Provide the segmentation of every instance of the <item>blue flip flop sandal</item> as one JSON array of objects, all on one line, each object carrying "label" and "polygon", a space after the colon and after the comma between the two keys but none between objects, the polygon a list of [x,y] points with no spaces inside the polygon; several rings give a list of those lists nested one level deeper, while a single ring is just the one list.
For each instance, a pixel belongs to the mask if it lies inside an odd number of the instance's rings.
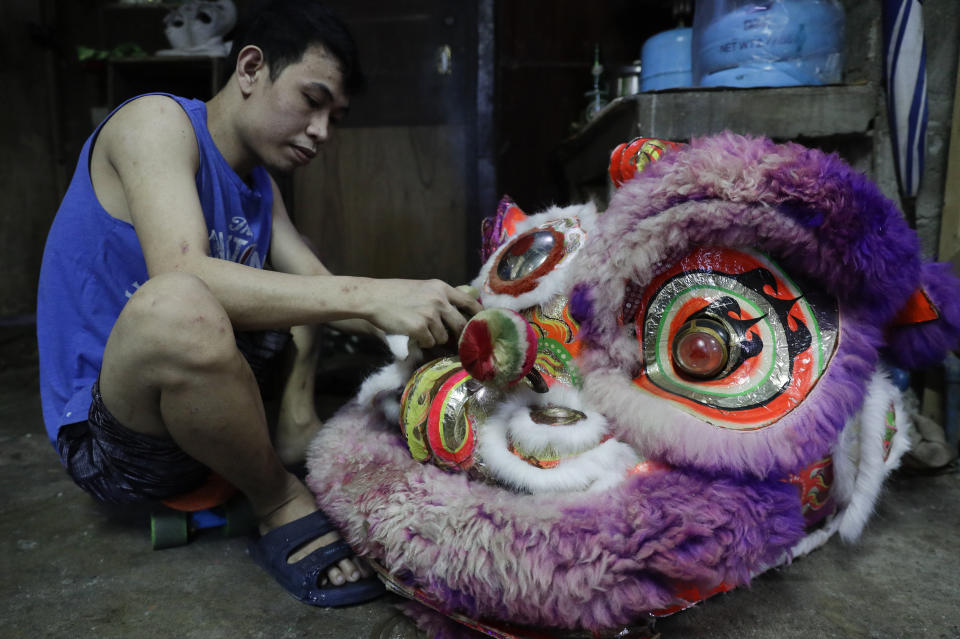
[{"label": "blue flip flop sandal", "polygon": [[337,586],[332,584],[322,587],[318,585],[328,569],[343,559],[352,557],[354,553],[343,539],[319,548],[295,563],[288,563],[288,557],[306,543],[336,529],[323,512],[317,511],[251,540],[248,550],[252,558],[295,598],[311,605],[329,607],[353,605],[374,599],[385,592],[383,584],[374,576]]}]

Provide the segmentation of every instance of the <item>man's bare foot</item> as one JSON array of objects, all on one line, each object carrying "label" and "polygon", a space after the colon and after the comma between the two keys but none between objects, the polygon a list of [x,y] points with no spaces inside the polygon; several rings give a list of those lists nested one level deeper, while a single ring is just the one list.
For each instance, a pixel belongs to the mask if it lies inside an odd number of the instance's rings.
[{"label": "man's bare foot", "polygon": [[[318,510],[313,495],[306,486],[292,475],[290,475],[288,490],[289,498],[276,509],[260,518],[260,533],[264,534],[274,529],[301,518]],[[348,582],[355,582],[370,574],[369,569],[359,560],[344,559],[327,571],[327,580],[330,584],[338,586]],[[308,555],[315,550],[341,539],[337,532],[329,532],[295,550],[288,558],[288,563],[295,563]],[[320,586],[327,585],[321,582]]]}]

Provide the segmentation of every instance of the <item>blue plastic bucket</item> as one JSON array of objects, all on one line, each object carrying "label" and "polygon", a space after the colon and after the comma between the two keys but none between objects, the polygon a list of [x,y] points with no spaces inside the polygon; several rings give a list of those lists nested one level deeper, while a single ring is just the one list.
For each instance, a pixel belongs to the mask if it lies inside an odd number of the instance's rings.
[{"label": "blue plastic bucket", "polygon": [[647,39],[642,48],[641,55],[642,64],[641,79],[641,90],[646,91],[693,86],[691,49],[692,35],[692,28],[678,28],[659,33]]}]

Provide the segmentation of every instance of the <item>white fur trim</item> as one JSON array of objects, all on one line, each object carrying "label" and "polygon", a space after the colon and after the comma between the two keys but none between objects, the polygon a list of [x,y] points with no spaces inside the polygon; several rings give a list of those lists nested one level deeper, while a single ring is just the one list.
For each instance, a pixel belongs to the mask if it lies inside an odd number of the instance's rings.
[{"label": "white fur trim", "polygon": [[577,218],[580,222],[581,227],[589,233],[596,229],[597,210],[594,202],[590,201],[585,203],[575,204],[561,207],[554,205],[543,211],[528,216],[516,224],[514,237],[554,221],[569,218]]},{"label": "white fur trim", "polygon": [[[562,455],[576,454],[598,445],[608,432],[608,422],[602,415],[586,408],[575,390],[555,386],[549,393],[540,394],[528,391],[509,400],[493,417],[507,423],[507,434],[517,447],[528,452],[552,450]],[[573,424],[562,426],[551,426],[534,422],[531,418],[529,408],[553,405],[579,411],[585,414],[587,418]]]},{"label": "white fur trim", "polygon": [[417,350],[416,346],[408,336],[392,334],[386,336],[386,342],[389,349],[397,360],[404,360],[411,354],[411,350]]},{"label": "white fur trim", "polygon": [[840,433],[832,455],[834,471],[834,484],[832,488],[833,497],[841,508],[846,506],[852,498],[856,487],[857,467],[860,461],[861,429],[860,415],[859,413],[848,421]]},{"label": "white fur trim", "polygon": [[[911,425],[902,401],[902,394],[889,380],[883,372],[875,371],[868,386],[863,407],[860,413],[850,420],[841,433],[833,454],[834,474],[833,495],[839,506],[839,512],[828,519],[824,526],[812,532],[795,545],[790,553],[795,557],[802,556],[824,544],[838,531],[845,542],[853,542],[858,538],[873,511],[874,505],[889,472],[898,467],[903,454],[909,449],[909,429]],[[897,430],[893,438],[887,459],[883,459],[883,443],[886,427],[886,414],[892,402],[894,407]]]},{"label": "white fur trim", "polygon": [[[496,412],[482,424],[478,431],[477,453],[494,479],[511,487],[533,493],[601,490],[619,483],[641,459],[628,444],[610,439],[576,456],[562,460],[555,468],[543,469],[532,466],[510,452],[508,431],[524,421],[517,418],[516,413],[528,414],[529,406],[518,398]],[[590,429],[596,428],[596,422],[591,420]]]},{"label": "white fur trim", "polygon": [[835,517],[828,520],[824,526],[812,532],[799,541],[791,550],[790,554],[792,558],[800,557],[809,553],[826,543],[833,535],[836,531],[841,521]]},{"label": "white fur trim", "polygon": [[[845,541],[852,542],[858,538],[871,514],[885,478],[895,468],[899,465],[900,459],[909,446],[908,428],[900,392],[889,380],[884,372],[876,371],[868,385],[866,396],[860,416],[860,452],[855,483],[848,502],[839,517],[838,531]],[[892,403],[895,411],[897,431],[894,436],[888,458],[884,459],[883,443],[886,427],[886,415]]]},{"label": "white fur trim", "polygon": [[507,441],[502,430],[484,433],[481,446],[481,455],[494,479],[511,487],[533,493],[566,492],[604,489],[617,484],[627,476],[627,472],[640,461],[633,449],[619,441],[609,440],[597,447],[575,457],[565,460],[553,468],[543,469],[532,466],[511,453],[506,447]]},{"label": "white fur trim", "polygon": [[[903,405],[901,392],[894,386],[883,371],[874,372],[866,390],[865,400],[860,413],[850,419],[841,433],[833,454],[834,476],[833,495],[839,507],[838,513],[829,519],[823,527],[807,535],[791,550],[794,557],[806,554],[823,544],[837,531],[845,542],[853,542],[858,538],[872,513],[884,481],[888,474],[899,465],[902,455],[909,449],[909,420]],[[894,435],[888,457],[884,459],[883,443],[886,429],[886,414],[892,403],[894,407],[897,431]]]},{"label": "white fur trim", "polygon": [[400,405],[394,392],[405,387],[412,374],[423,358],[422,352],[412,339],[404,335],[386,335],[387,346],[396,359],[393,363],[388,364],[365,379],[353,401],[362,406],[376,406],[388,420],[398,424],[400,416]]},{"label": "white fur trim", "polygon": [[[487,308],[498,307],[519,311],[546,303],[556,295],[568,293],[570,287],[569,266],[575,260],[576,255],[567,256],[556,268],[539,279],[536,288],[516,296],[493,293],[484,286],[494,265],[508,245],[509,241],[494,252],[482,267],[478,275],[470,284],[481,291],[481,302]],[[595,227],[596,207],[594,203],[590,203],[560,207],[554,206],[543,212],[529,216],[517,224],[515,237],[524,232],[549,224],[554,221],[569,218],[576,218],[589,237]]]},{"label": "white fur trim", "polygon": [[403,388],[409,379],[413,369],[412,363],[406,360],[394,362],[382,368],[367,378],[362,384],[354,401],[363,406],[370,405],[377,395],[385,391],[391,391]]}]

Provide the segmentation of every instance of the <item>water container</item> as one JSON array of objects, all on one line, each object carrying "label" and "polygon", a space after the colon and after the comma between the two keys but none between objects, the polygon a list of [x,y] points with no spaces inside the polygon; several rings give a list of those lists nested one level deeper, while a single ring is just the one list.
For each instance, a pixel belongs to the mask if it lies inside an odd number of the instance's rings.
[{"label": "water container", "polygon": [[692,37],[693,75],[698,86],[783,86],[839,83],[842,79],[844,38],[844,13],[838,0],[697,0]]},{"label": "water container", "polygon": [[641,79],[641,90],[648,91],[693,86],[691,48],[692,28],[677,28],[659,33],[647,39],[642,48],[641,55],[642,66]]}]

